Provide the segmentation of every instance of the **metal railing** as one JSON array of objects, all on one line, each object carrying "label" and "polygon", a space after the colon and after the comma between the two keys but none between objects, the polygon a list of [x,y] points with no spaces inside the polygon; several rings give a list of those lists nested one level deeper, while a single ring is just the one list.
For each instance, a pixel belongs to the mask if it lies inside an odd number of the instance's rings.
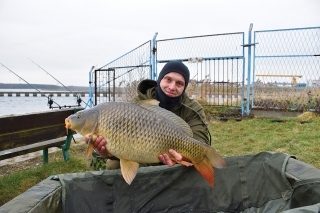
[{"label": "metal railing", "polygon": [[151,61],[150,54],[152,50],[151,47],[151,41],[148,41],[134,49],[120,57],[98,69],[94,69],[90,71],[90,77],[95,81],[90,81],[91,95],[92,102],[94,101],[94,105],[107,101],[128,101],[132,99],[136,94],[137,86],[140,81],[147,78],[150,78],[151,68]]},{"label": "metal railing", "polygon": [[129,101],[135,96],[138,83],[142,80],[148,78],[156,80],[158,73],[167,61],[174,60],[180,60],[190,69],[190,81],[187,92],[190,97],[201,100],[204,104],[214,106],[229,106],[241,108],[242,114],[249,114],[252,108],[276,110],[304,111],[308,110],[320,112],[320,27],[275,30],[255,31],[252,43],[252,23],[248,33],[248,44],[244,42],[244,32],[219,34],[177,38],[161,40],[156,40],[157,32],[152,39],[104,66],[98,69],[93,68],[90,72],[90,84],[91,92],[90,99],[96,104],[106,101]]},{"label": "metal railing", "polygon": [[160,40],[157,41],[157,52],[156,56],[159,70],[161,70],[165,63],[171,60],[178,60],[183,61],[190,71],[190,81],[187,92],[190,97],[203,100],[206,105],[212,105],[241,106],[242,98],[244,63],[244,52],[242,46],[244,42],[244,33],[228,33],[224,34],[220,34],[200,36],[179,38]]}]

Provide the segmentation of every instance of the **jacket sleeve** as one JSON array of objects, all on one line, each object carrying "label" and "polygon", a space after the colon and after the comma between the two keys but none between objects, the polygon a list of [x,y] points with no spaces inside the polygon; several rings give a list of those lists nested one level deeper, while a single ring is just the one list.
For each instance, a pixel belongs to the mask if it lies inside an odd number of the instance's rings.
[{"label": "jacket sleeve", "polygon": [[202,107],[197,101],[193,100],[187,104],[183,104],[185,108],[182,113],[180,117],[182,117],[188,124],[192,130],[193,132],[193,138],[194,138],[200,141],[208,144],[211,145],[211,138],[210,133],[208,127],[206,123],[206,118],[203,107]]},{"label": "jacket sleeve", "polygon": [[208,128],[205,122],[205,116],[204,111],[202,108],[201,110],[197,112],[195,110],[188,119],[188,123],[193,132],[193,138],[197,139],[197,140],[201,141],[210,145],[210,136]]}]

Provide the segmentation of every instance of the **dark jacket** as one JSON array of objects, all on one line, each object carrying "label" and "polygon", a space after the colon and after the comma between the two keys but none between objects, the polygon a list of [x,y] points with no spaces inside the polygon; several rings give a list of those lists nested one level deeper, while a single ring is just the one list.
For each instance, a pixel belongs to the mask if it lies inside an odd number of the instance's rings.
[{"label": "dark jacket", "polygon": [[[208,128],[205,121],[205,115],[203,107],[195,100],[189,98],[185,92],[182,96],[180,104],[171,110],[170,111],[182,118],[189,125],[193,132],[193,138],[211,145],[211,140]],[[138,94],[134,99],[134,101],[138,101],[142,100],[153,99],[155,98],[155,87],[157,86],[157,82],[153,80],[144,80],[139,83],[137,90]]]}]

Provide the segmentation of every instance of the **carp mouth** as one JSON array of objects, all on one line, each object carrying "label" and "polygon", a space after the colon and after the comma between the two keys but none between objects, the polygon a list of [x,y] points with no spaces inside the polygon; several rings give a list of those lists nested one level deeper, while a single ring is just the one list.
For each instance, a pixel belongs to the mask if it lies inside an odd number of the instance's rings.
[{"label": "carp mouth", "polygon": [[67,117],[65,120],[65,126],[67,134],[68,134],[68,130],[71,128],[71,124],[69,119]]}]

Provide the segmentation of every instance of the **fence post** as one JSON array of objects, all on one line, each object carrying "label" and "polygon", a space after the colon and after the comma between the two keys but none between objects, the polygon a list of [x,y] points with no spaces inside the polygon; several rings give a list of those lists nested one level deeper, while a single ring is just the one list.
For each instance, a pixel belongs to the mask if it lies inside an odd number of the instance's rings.
[{"label": "fence post", "polygon": [[92,66],[92,67],[89,72],[89,98],[86,104],[85,108],[87,108],[88,105],[90,108],[93,107],[94,103],[93,102],[93,87],[92,85],[93,81],[92,83],[93,79],[92,81],[93,72],[95,68],[95,66]]},{"label": "fence post", "polygon": [[248,46],[247,44],[248,50],[248,65],[247,82],[247,92],[246,105],[245,114],[248,115],[250,114],[250,96],[251,78],[251,46],[252,46],[251,42],[252,30],[253,24],[251,23],[249,28],[248,37]]},{"label": "fence post", "polygon": [[48,148],[44,148],[43,151],[43,158],[42,161],[43,159],[43,164],[47,164],[48,162]]},{"label": "fence post", "polygon": [[151,62],[150,78],[150,79],[155,80],[157,75],[156,60],[156,54],[157,50],[156,45],[156,38],[158,34],[157,32],[156,32],[152,40],[151,45],[150,64]]}]

